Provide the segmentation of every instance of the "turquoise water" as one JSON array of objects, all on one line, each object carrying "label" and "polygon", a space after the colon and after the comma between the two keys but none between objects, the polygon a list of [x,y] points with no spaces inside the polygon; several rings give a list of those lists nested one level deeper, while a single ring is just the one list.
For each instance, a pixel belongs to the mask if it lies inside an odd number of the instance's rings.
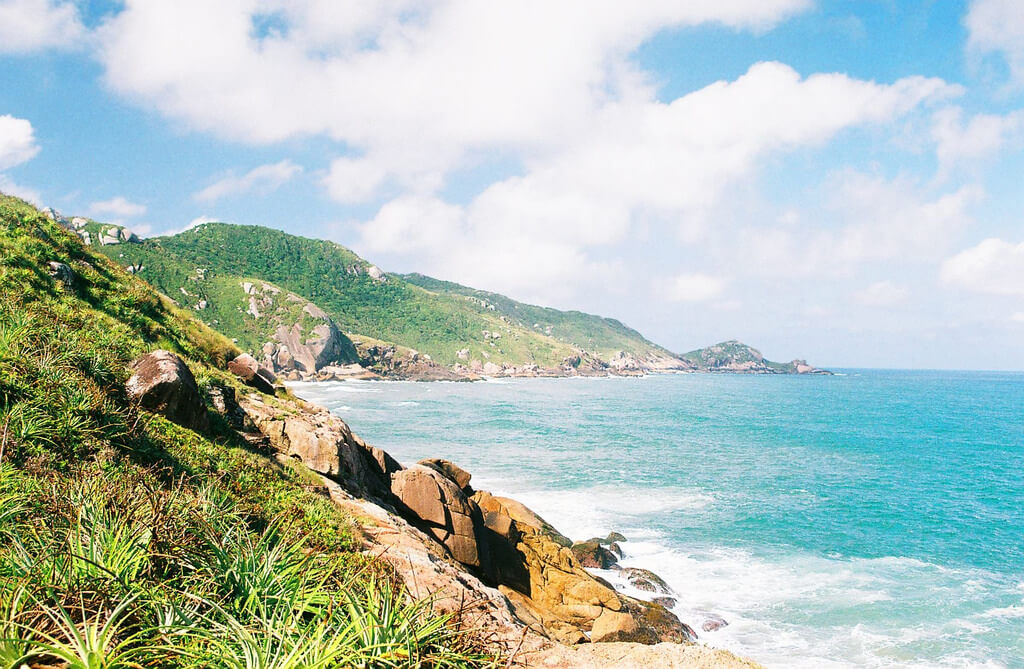
[{"label": "turquoise water", "polygon": [[678,615],[697,629],[708,614],[722,615],[731,625],[700,636],[703,642],[744,654],[773,667],[914,666],[1024,667],[1024,374],[850,370],[836,377],[685,375],[600,379],[519,379],[470,384],[372,383],[296,384],[296,392],[337,412],[363,437],[408,463],[427,456],[448,457],[474,474],[474,486],[520,498],[571,537],[579,539],[616,530],[627,535],[625,563],[654,569],[679,593]]}]

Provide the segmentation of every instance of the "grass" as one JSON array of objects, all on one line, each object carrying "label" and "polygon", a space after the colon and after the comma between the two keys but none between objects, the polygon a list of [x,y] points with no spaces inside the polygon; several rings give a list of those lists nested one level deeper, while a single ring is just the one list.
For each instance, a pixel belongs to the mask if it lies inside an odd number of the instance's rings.
[{"label": "grass", "polygon": [[[126,398],[124,386],[132,359],[156,348],[172,349],[187,361],[204,393],[215,385],[234,388],[237,382],[222,371],[235,345],[99,254],[22,201],[0,195],[0,667],[43,666],[89,669],[137,669],[141,667],[490,667],[496,660],[475,634],[450,616],[434,614],[429,601],[411,601],[388,568],[364,556],[358,523],[310,487],[310,475],[298,465],[286,466],[243,440],[213,411],[208,431],[196,433],[141,409]],[[48,275],[49,261],[68,263],[75,275],[69,288]],[[288,396],[272,400],[287,407]]]}]

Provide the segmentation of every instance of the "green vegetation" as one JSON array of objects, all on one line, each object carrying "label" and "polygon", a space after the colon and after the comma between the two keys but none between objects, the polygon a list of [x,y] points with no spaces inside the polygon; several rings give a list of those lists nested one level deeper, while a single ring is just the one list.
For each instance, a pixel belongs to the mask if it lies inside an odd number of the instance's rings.
[{"label": "green vegetation", "polygon": [[770,361],[764,358],[760,351],[736,340],[729,340],[718,344],[686,353],[683,358],[695,364],[699,370],[711,371],[727,368],[731,365],[745,365],[750,366],[757,370],[772,373],[796,373],[796,367],[795,362],[781,363]]},{"label": "green vegetation", "polygon": [[[360,553],[361,537],[356,521],[310,487],[311,473],[300,464],[280,465],[267,453],[253,449],[211,411],[211,428],[202,434],[180,427],[129,402],[123,389],[133,358],[160,347],[185,357],[202,390],[238,383],[223,371],[225,361],[238,352],[232,343],[90,248],[23,201],[0,195],[0,667],[50,666],[74,669],[124,669],[144,667],[225,667],[252,668],[492,666],[478,640],[447,616],[432,613],[429,602],[410,602],[389,571]],[[65,263],[74,275],[53,276],[49,262]]]},{"label": "green vegetation", "polygon": [[[243,293],[232,289],[247,277],[256,277],[311,301],[326,311],[344,331],[404,346],[430,355],[435,361],[449,365],[460,362],[457,352],[468,348],[468,358],[501,363],[557,366],[579,348],[605,356],[619,350],[642,354],[662,350],[617,321],[574,312],[564,312],[521,304],[504,297],[418,276],[388,275],[383,281],[369,274],[371,265],[340,245],[330,242],[303,238],[261,227],[209,223],[171,237],[149,239],[140,243],[102,247],[102,252],[124,265],[145,266],[139,275],[178,301],[192,302],[181,294],[181,288],[211,283],[201,291],[209,305],[201,317],[251,350],[262,343],[246,323]],[[197,268],[208,278],[197,280]]]}]

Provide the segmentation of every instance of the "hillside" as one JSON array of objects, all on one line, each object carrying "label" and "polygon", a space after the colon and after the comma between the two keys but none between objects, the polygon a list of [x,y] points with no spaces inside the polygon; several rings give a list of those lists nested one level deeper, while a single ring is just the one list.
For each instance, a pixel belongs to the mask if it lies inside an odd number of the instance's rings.
[{"label": "hillside", "polygon": [[770,362],[756,349],[736,340],[731,340],[686,353],[682,357],[693,364],[698,371],[715,372],[768,374],[829,374],[830,372],[818,369],[801,360],[796,360],[786,363]]},{"label": "hillside", "polygon": [[[478,667],[513,666],[518,652],[545,666],[614,667],[623,655],[642,655],[651,666],[754,666],[729,654],[695,646],[695,633],[654,599],[628,596],[585,571],[599,540],[574,543],[518,502],[469,487],[471,475],[447,460],[429,459],[407,467],[357,437],[341,419],[270,384],[271,374],[186,310],[101,255],[66,228],[19,200],[0,195],[0,666],[62,669],[154,667]],[[614,641],[609,651],[580,651],[581,645]]]},{"label": "hillside", "polygon": [[417,277],[390,276],[336,243],[299,237],[266,228],[209,223],[173,236],[96,247],[102,252],[133,271],[179,302],[198,308],[202,299],[203,320],[237,340],[240,345],[255,354],[276,329],[252,314],[249,297],[238,290],[240,286],[265,282],[319,307],[347,334],[407,348],[446,368],[461,367],[467,372],[502,373],[517,368],[550,373],[603,371],[611,364],[620,368],[643,368],[649,358],[666,367],[674,363],[670,354],[618,322],[575,312],[564,312],[521,304],[500,296]]}]

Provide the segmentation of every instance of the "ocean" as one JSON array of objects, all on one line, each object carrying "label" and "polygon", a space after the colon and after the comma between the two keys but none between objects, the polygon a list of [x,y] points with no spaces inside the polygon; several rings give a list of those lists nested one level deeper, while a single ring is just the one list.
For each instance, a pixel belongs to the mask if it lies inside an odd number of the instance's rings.
[{"label": "ocean", "polygon": [[[292,385],[298,395],[334,410],[361,436],[407,464],[428,456],[449,458],[473,474],[473,486],[521,500],[574,540],[606,535],[613,530],[626,535],[624,564],[655,570],[679,595],[675,613],[697,630],[702,642],[747,656],[771,667],[1024,667],[1024,373],[846,370],[836,376],[662,375],[636,378],[505,379],[474,383],[353,382]],[[700,631],[703,620],[718,614],[730,624],[714,632]]]}]

